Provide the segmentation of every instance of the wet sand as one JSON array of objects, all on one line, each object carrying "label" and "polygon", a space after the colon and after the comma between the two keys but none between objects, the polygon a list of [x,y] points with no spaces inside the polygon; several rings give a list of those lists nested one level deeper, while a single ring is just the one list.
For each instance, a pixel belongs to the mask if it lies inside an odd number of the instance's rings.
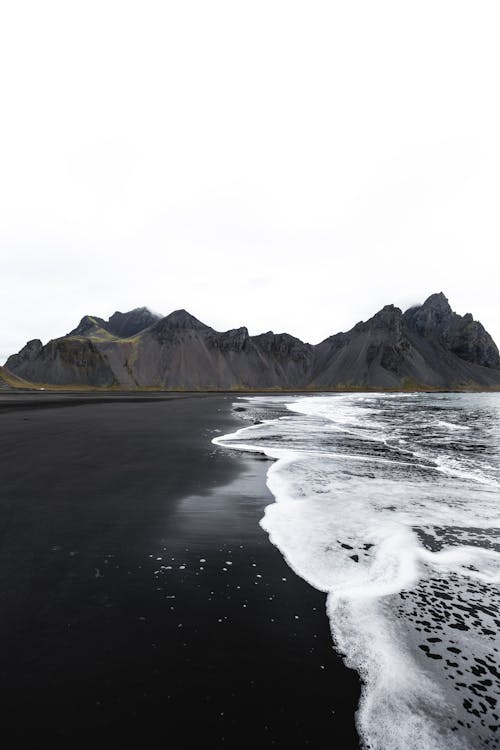
[{"label": "wet sand", "polygon": [[213,445],[211,439],[241,426],[230,395],[197,395],[126,397],[38,396],[0,398],[0,716],[4,737],[15,736],[17,744],[52,742],[66,745],[80,741],[146,746],[160,741],[175,747],[257,745],[263,747],[357,748],[354,717],[359,695],[359,680],[333,651],[323,596],[293,574],[258,524],[264,508],[272,499],[264,482],[268,463],[257,456],[244,457]]}]

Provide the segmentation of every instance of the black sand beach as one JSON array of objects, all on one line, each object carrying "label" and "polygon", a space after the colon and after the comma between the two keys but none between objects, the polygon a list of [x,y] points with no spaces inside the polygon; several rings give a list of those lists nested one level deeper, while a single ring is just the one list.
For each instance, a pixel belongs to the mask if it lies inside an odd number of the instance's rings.
[{"label": "black sand beach", "polygon": [[134,743],[147,748],[155,741],[174,747],[256,745],[260,746],[357,748],[354,717],[359,695],[359,681],[333,651],[323,596],[293,574],[258,524],[264,508],[272,499],[264,483],[268,462],[257,457],[243,457],[213,445],[212,438],[240,427],[231,395],[115,397],[38,395],[0,398],[0,636],[1,722],[3,739],[14,738],[17,746],[39,747],[44,741],[67,746],[90,740],[94,746]]}]

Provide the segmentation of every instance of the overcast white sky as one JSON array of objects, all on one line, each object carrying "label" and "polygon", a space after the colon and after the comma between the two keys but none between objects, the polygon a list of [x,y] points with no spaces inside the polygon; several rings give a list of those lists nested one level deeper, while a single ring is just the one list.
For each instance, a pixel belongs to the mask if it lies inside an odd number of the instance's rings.
[{"label": "overcast white sky", "polygon": [[499,2],[309,1],[193,2],[25,1],[13,0],[0,5],[0,361],[35,336],[45,341],[69,331],[85,313],[104,316],[145,304],[164,314],[182,306],[219,330],[247,324],[251,333],[285,330],[312,343],[370,316],[387,302],[406,307],[442,290],[459,313],[472,312],[500,343],[499,266],[500,149]]}]

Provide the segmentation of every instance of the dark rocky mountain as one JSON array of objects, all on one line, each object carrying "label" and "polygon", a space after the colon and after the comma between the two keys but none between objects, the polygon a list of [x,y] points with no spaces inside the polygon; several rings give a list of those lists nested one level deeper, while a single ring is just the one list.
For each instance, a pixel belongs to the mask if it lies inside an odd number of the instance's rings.
[{"label": "dark rocky mountain", "polygon": [[335,334],[314,347],[288,334],[268,332],[252,337],[245,327],[219,333],[184,310],[178,310],[165,317],[156,316],[146,308],[138,308],[128,313],[116,313],[107,321],[94,316],[85,316],[71,333],[44,346],[40,340],[30,341],[21,351],[7,360],[6,370],[16,376],[37,383],[59,385],[175,388],[192,389],[245,389],[426,388],[500,388],[500,357],[496,345],[480,323],[469,314],[461,316],[453,312],[445,296],[441,293],[432,295],[421,305],[403,312],[392,305],[386,306],[367,321],[358,323],[349,332]]},{"label": "dark rocky mountain", "polygon": [[69,385],[110,386],[116,383],[114,374],[106,358],[100,351],[97,344],[91,339],[79,338],[68,336],[48,342],[44,347],[39,339],[31,341],[16,355],[11,356],[5,364],[5,369],[11,373],[31,382],[39,384],[62,385]]},{"label": "dark rocky mountain", "polygon": [[444,387],[492,387],[500,385],[500,359],[496,345],[480,323],[474,321],[471,315],[460,316],[452,311],[445,296],[441,293],[432,295],[421,305],[403,312],[392,305],[386,306],[368,321],[359,323],[350,331],[330,337],[316,347],[317,357],[312,381],[318,388],[332,383],[345,386],[353,385],[370,387],[393,388],[419,386]]},{"label": "dark rocky mountain", "polygon": [[35,362],[43,347],[42,341],[38,339],[34,339],[27,342],[27,344],[16,354],[9,357],[6,363],[6,368],[11,372],[21,371],[26,368],[29,368],[30,363]]},{"label": "dark rocky mountain", "polygon": [[78,326],[67,335],[74,336],[105,335],[107,333],[119,337],[124,338],[133,336],[151,326],[161,320],[161,316],[151,312],[147,307],[140,307],[125,313],[117,311],[106,321],[100,317],[87,315],[83,317]]},{"label": "dark rocky mountain", "polygon": [[449,351],[455,354],[461,359],[471,363],[491,368],[500,368],[499,352],[493,340],[480,323],[474,320],[470,313],[460,316],[453,312],[444,294],[440,293],[431,296],[422,306],[411,308],[404,315],[408,327],[417,334],[429,341],[435,339]]},{"label": "dark rocky mountain", "polygon": [[131,337],[151,326],[161,320],[162,316],[152,312],[146,307],[140,307],[126,313],[116,312],[110,317],[107,323],[107,330],[114,335],[121,337]]}]

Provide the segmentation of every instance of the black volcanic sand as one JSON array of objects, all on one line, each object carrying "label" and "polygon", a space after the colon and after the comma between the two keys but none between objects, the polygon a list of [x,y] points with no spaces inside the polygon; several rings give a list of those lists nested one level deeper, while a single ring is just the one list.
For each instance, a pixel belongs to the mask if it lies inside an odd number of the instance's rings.
[{"label": "black volcanic sand", "polygon": [[211,438],[242,426],[232,409],[233,395],[112,398],[36,395],[0,399],[0,656],[0,732],[19,746],[39,747],[45,742],[67,746],[88,742],[94,747],[130,744],[148,748],[157,742],[171,747],[254,746],[357,748],[354,717],[359,697],[359,680],[333,651],[323,595],[294,575],[258,524],[264,508],[272,499],[265,485],[266,460],[237,454],[211,444]]}]

